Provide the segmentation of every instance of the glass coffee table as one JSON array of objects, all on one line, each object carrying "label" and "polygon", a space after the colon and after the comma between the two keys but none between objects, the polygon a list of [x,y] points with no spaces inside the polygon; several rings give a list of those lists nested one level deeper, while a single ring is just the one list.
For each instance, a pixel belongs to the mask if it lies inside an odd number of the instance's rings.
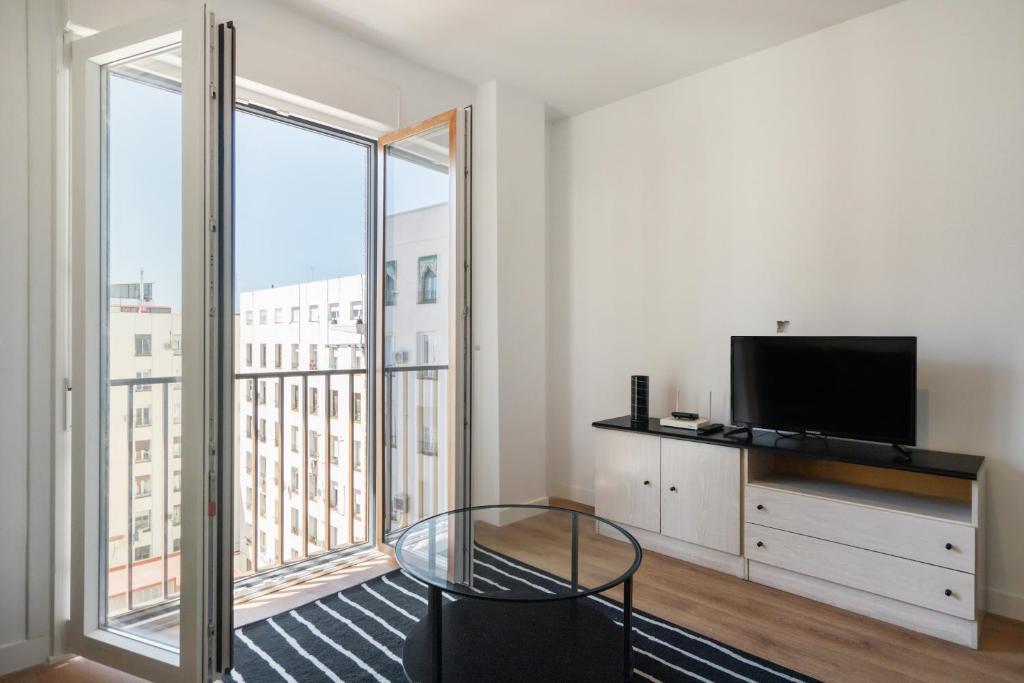
[{"label": "glass coffee table", "polygon": [[[394,552],[403,571],[428,587],[427,614],[407,635],[402,655],[405,672],[410,681],[619,681],[632,679],[632,578],[641,563],[642,551],[636,539],[619,525],[587,513],[557,507],[534,505],[497,505],[465,508],[436,515],[412,525],[399,537]],[[617,604],[595,595],[622,584],[621,618]]]}]

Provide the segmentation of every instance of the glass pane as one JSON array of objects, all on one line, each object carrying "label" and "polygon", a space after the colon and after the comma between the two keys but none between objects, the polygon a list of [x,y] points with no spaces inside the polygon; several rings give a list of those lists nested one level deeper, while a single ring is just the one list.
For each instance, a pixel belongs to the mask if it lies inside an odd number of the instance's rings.
[{"label": "glass pane", "polygon": [[384,524],[388,535],[447,508],[451,493],[449,483],[450,463],[447,428],[448,384],[451,228],[449,126],[445,125],[388,145],[385,151],[384,293],[384,451],[389,512]]},{"label": "glass pane", "polygon": [[[456,594],[499,600],[530,601],[558,600],[583,593],[597,593],[630,577],[639,566],[641,553],[639,543],[622,527],[587,513],[546,506],[523,505],[510,507],[495,505],[459,510],[414,524],[396,545],[396,557],[403,570],[426,583]],[[494,552],[525,564],[535,566],[562,580],[541,586],[516,582],[496,583],[486,563],[493,562]],[[526,540],[530,535],[546,539],[543,553]],[[475,562],[462,555],[470,548],[482,561]],[[503,517],[521,520],[514,524],[496,524]],[[483,562],[484,575],[477,574]]]},{"label": "glass pane", "polygon": [[101,455],[104,467],[101,517],[105,526],[101,595],[107,596],[101,610],[105,626],[177,648],[179,643],[179,561],[181,538],[181,461],[189,455],[181,452],[181,271],[181,84],[176,80],[181,52],[176,47],[103,68],[103,129],[102,237],[104,306],[101,365],[103,374],[101,402],[105,413]]},{"label": "glass pane", "polygon": [[353,506],[352,492],[366,473],[352,458],[366,449],[366,421],[355,407],[365,394],[367,325],[364,316],[369,177],[371,144],[324,129],[242,108],[236,115],[236,222],[235,231],[236,335],[235,368],[236,400],[235,577],[241,579],[365,541],[364,518]]}]

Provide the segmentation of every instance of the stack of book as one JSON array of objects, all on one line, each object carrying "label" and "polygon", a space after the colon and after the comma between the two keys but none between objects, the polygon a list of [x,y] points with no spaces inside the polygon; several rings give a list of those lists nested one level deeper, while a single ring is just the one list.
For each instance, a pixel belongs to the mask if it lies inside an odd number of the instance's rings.
[{"label": "stack of book", "polygon": [[712,424],[709,420],[703,419],[693,413],[675,413],[670,417],[665,417],[660,419],[660,426],[666,427],[696,431],[703,430],[709,428]]}]

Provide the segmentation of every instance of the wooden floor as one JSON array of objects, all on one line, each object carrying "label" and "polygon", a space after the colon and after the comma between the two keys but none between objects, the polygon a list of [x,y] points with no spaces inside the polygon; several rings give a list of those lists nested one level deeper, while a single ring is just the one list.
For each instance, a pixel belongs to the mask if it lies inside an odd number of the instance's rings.
[{"label": "wooden floor", "polygon": [[[1024,681],[1024,623],[990,615],[984,622],[980,649],[976,651],[647,551],[634,581],[635,607],[787,667],[827,681],[1016,681]],[[564,571],[567,548],[563,528],[555,528],[546,517],[537,517],[502,527],[477,526],[477,541],[556,574]],[[54,666],[40,667],[3,679],[39,683],[76,683],[82,681],[128,681],[135,680],[80,658]],[[614,569],[627,547],[595,536],[590,526],[582,525],[586,535],[580,582]],[[376,571],[384,571],[393,565],[382,561]],[[288,602],[299,600],[302,591],[294,591]],[[552,503],[588,510],[565,501]],[[608,593],[619,600],[619,589]]]}]

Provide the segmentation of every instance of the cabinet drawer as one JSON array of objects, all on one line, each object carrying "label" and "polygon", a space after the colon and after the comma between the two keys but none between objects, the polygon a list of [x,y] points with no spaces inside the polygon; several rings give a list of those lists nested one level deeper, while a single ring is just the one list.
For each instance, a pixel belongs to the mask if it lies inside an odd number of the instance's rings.
[{"label": "cabinet drawer", "polygon": [[746,523],[745,528],[745,550],[747,559],[760,562],[966,619],[975,619],[975,588],[973,575],[897,557],[754,524]]},{"label": "cabinet drawer", "polygon": [[756,524],[815,537],[970,573],[975,573],[975,529],[971,526],[795,493],[780,491],[748,484],[745,499],[745,521]]},{"label": "cabinet drawer", "polygon": [[602,430],[598,429],[595,478],[595,511],[599,516],[656,533],[660,533],[660,448],[659,439],[655,437]]}]

